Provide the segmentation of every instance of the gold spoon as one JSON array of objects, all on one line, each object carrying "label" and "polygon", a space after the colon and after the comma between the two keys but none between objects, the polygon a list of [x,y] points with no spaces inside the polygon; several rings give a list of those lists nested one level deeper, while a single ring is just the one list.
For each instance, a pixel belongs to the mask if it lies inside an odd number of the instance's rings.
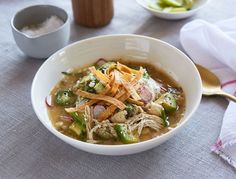
[{"label": "gold spoon", "polygon": [[195,64],[200,74],[202,81],[203,91],[203,95],[209,96],[212,95],[217,95],[225,97],[235,102],[236,102],[236,97],[223,91],[222,92],[221,85],[220,81],[216,75],[207,69],[200,65],[196,64]]}]

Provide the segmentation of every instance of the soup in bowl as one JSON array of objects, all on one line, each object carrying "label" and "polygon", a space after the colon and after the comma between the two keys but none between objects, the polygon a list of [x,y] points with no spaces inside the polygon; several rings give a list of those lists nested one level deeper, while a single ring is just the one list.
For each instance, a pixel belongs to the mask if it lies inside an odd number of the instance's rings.
[{"label": "soup in bowl", "polygon": [[159,40],[147,37],[134,35],[114,35],[112,36],[104,36],[81,41],[68,46],[51,56],[41,67],[37,73],[33,81],[31,94],[33,107],[41,122],[54,134],[64,141],[79,149],[94,153],[108,155],[120,155],[136,153],[155,147],[168,139],[172,136],[186,123],[198,106],[201,98],[201,83],[200,78],[195,66],[188,57],[178,50],[170,45]]}]

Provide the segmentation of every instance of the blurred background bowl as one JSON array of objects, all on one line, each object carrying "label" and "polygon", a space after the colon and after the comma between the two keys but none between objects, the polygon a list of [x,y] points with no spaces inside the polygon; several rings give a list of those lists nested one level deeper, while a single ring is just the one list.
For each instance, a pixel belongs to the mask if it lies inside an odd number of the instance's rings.
[{"label": "blurred background bowl", "polygon": [[192,9],[189,10],[184,12],[164,12],[160,10],[156,10],[149,7],[149,3],[151,2],[155,2],[158,0],[136,0],[136,2],[153,15],[160,18],[164,19],[175,20],[187,18],[194,15],[195,14],[209,2],[209,0],[194,0],[194,3]]},{"label": "blurred background bowl", "polygon": [[[36,58],[46,58],[53,54],[56,51],[66,46],[69,40],[70,34],[70,26],[69,19],[68,15],[66,11],[58,7],[50,5],[34,5],[36,6],[31,6],[23,9],[17,12],[11,21],[11,25],[14,38],[17,45],[21,50],[23,52],[27,55]],[[45,21],[46,19],[52,16],[56,16],[61,19],[64,23],[63,25],[51,32],[40,35],[35,37],[31,37],[19,31],[24,27],[32,25],[36,25],[41,23]]]}]

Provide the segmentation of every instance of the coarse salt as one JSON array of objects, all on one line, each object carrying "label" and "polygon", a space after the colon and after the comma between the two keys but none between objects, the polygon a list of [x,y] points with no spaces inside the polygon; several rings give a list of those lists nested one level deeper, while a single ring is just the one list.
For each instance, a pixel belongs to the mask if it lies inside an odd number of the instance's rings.
[{"label": "coarse salt", "polygon": [[28,26],[23,27],[21,30],[21,32],[31,37],[36,37],[41,35],[46,34],[53,31],[57,29],[65,23],[58,17],[56,16],[51,16],[51,17],[46,19],[45,21],[40,24]]}]

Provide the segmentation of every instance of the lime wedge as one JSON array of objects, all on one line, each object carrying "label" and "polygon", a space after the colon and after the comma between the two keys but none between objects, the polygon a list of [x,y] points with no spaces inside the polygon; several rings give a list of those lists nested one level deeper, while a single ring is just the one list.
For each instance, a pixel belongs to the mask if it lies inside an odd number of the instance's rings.
[{"label": "lime wedge", "polygon": [[177,7],[181,7],[183,4],[183,0],[162,0],[162,3],[168,6]]},{"label": "lime wedge", "polygon": [[170,12],[186,12],[188,10],[184,7],[180,7],[176,8],[172,8]]},{"label": "lime wedge", "polygon": [[184,7],[188,10],[192,8],[194,3],[194,0],[184,0]]},{"label": "lime wedge", "polygon": [[152,3],[148,4],[148,7],[152,9],[162,11],[162,7],[160,7],[158,3]]},{"label": "lime wedge", "polygon": [[167,13],[172,12],[170,11],[174,8],[170,7],[167,7],[163,9],[163,12]]},{"label": "lime wedge", "polygon": [[168,7],[167,6],[164,2],[163,4],[163,0],[157,0],[157,4],[162,8]]}]

